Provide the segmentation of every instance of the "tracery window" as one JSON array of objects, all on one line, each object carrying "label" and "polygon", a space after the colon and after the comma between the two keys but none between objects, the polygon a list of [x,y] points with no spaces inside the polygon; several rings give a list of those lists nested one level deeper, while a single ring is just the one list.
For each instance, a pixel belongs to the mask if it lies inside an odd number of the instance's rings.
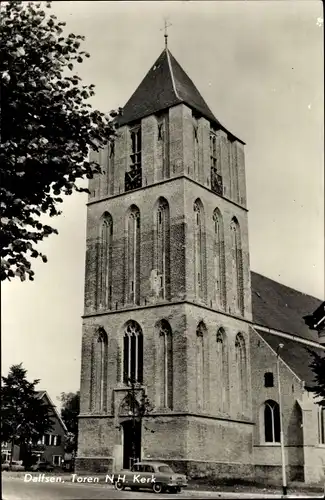
[{"label": "tracery window", "polygon": [[264,403],[264,422],[265,442],[270,443],[280,443],[280,416],[279,405],[276,401],[269,400]]},{"label": "tracery window", "polygon": [[123,341],[123,382],[128,384],[132,382],[143,383],[143,334],[140,325],[134,321],[130,321],[126,324]]}]

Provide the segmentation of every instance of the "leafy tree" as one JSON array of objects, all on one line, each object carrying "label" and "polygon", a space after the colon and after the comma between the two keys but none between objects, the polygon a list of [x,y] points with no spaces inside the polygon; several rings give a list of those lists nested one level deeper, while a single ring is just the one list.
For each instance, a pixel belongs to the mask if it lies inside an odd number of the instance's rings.
[{"label": "leafy tree", "polygon": [[315,386],[311,387],[311,391],[315,393],[315,397],[321,398],[319,402],[320,405],[325,406],[325,355],[321,356],[316,352],[308,349],[313,358],[312,362],[311,362],[310,366],[314,374],[314,378],[316,383]]},{"label": "leafy tree", "polygon": [[80,179],[93,177],[94,173],[101,171],[99,163],[87,160],[89,149],[97,151],[115,137],[114,117],[118,116],[114,111],[107,115],[95,109],[86,101],[94,95],[94,85],[82,85],[81,79],[75,72],[75,65],[81,63],[89,54],[79,48],[85,37],[71,33],[66,36],[62,33],[65,22],[59,22],[56,17],[44,12],[51,7],[51,2],[40,4],[12,0],[1,4],[0,21],[1,36],[0,41],[0,64],[2,132],[0,149],[1,249],[1,281],[19,276],[22,281],[28,277],[33,280],[30,258],[41,257],[45,263],[47,257],[35,249],[36,244],[58,230],[42,222],[42,213],[52,217],[61,214],[57,206],[63,201],[61,195],[70,195],[74,192],[89,192],[77,184]]},{"label": "leafy tree", "polygon": [[29,383],[26,377],[27,372],[21,364],[11,366],[7,377],[2,376],[1,397],[1,440],[11,442],[13,450],[14,444],[19,444],[21,451],[21,457],[25,465],[31,464],[32,445],[38,441],[44,434],[50,432],[53,427],[53,422],[50,417],[52,409],[37,397],[38,394],[34,387],[39,383],[39,379]]},{"label": "leafy tree", "polygon": [[65,441],[65,449],[67,453],[74,453],[77,451],[78,433],[78,417],[80,409],[80,395],[79,391],[75,393],[62,393],[60,399],[62,403],[61,416],[68,430],[68,434]]}]

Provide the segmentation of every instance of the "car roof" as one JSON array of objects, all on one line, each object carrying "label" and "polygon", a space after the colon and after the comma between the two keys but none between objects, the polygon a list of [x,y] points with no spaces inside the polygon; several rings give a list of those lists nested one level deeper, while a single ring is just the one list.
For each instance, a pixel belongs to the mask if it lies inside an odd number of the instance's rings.
[{"label": "car roof", "polygon": [[149,465],[164,466],[168,466],[169,468],[169,465],[163,462],[155,461],[140,461],[133,464],[134,465]]}]

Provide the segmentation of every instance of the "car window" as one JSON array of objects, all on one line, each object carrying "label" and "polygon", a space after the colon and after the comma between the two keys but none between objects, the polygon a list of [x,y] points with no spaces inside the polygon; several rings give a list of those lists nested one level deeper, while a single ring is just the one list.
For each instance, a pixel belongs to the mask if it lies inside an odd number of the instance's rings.
[{"label": "car window", "polygon": [[173,470],[168,466],[167,465],[163,465],[158,467],[158,471],[162,473],[172,473],[173,475]]},{"label": "car window", "polygon": [[144,466],[145,468],[145,472],[152,473],[154,473],[154,468],[150,465],[146,465]]}]

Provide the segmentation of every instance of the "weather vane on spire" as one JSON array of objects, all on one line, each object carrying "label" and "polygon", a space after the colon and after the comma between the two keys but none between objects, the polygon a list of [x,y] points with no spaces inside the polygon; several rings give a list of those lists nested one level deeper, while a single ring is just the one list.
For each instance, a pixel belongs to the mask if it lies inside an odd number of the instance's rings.
[{"label": "weather vane on spire", "polygon": [[[168,27],[172,26],[172,24],[170,23],[168,23],[168,19],[166,18],[164,18],[164,30],[165,46],[166,50],[168,46]],[[161,30],[162,32],[162,29]]]}]

